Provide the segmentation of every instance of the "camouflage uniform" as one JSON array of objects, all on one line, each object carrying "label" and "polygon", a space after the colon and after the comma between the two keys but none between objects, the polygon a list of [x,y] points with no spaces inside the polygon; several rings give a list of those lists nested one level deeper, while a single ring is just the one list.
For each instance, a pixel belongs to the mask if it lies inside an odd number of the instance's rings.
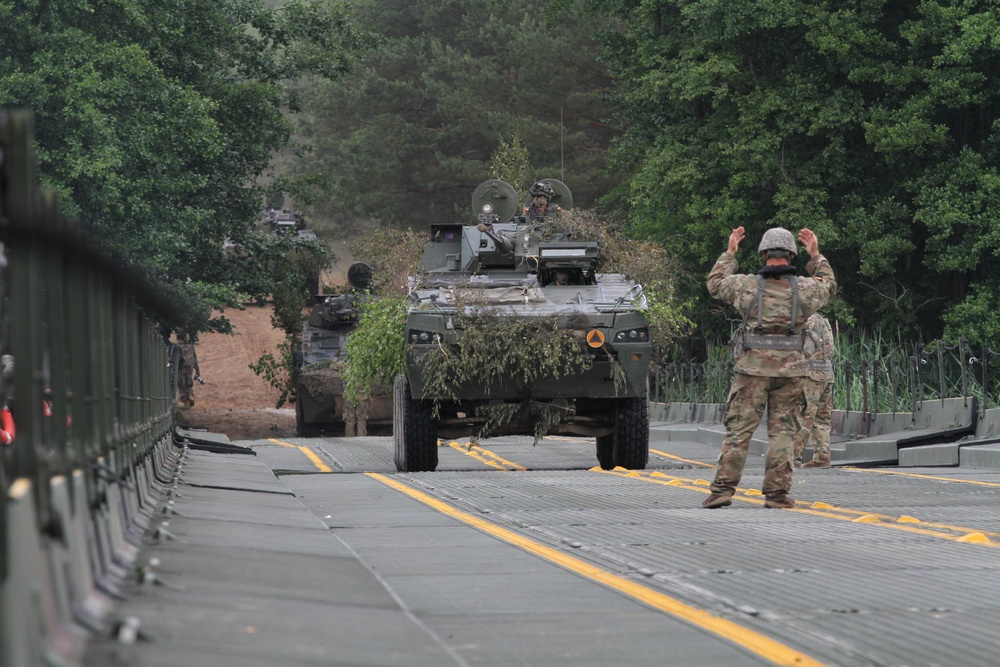
[{"label": "camouflage uniform", "polygon": [[[532,197],[532,201],[530,205],[526,205],[523,210],[523,214],[531,222],[537,221],[537,219],[555,215],[563,210],[558,206],[552,205],[551,201],[555,194],[554,189],[547,183],[543,181],[539,181],[531,186],[529,193]],[[544,212],[540,212],[533,198],[540,195],[544,196],[549,204]]]},{"label": "camouflage uniform", "polygon": [[194,406],[193,391],[194,379],[200,372],[195,346],[189,342],[176,345],[176,376],[179,398],[179,403],[183,406]]},{"label": "camouflage uniform", "polygon": [[[751,347],[743,352],[735,364],[735,374],[724,418],[726,430],[714,480],[711,486],[713,494],[733,494],[740,481],[751,439],[767,406],[769,447],[766,458],[763,491],[768,498],[784,498],[792,486],[793,439],[799,428],[799,417],[804,406],[803,388],[810,371],[801,349],[767,349]],[[792,322],[792,293],[788,275],[794,272],[794,267],[764,267],[760,273],[767,277],[760,303],[761,333],[775,335],[787,334],[802,327],[808,315],[827,303],[836,291],[835,276],[829,263],[820,253],[811,258],[806,267],[812,278],[798,277],[799,304],[797,322]],[[750,274],[735,274],[738,264],[736,257],[726,252],[719,257],[709,276],[707,285],[711,296],[735,306],[743,314],[754,308],[753,320],[757,319],[756,307],[758,276]]]},{"label": "camouflage uniform", "polygon": [[345,397],[343,401],[343,414],[345,425],[345,437],[367,437],[368,399],[367,392],[361,392],[359,396],[353,400],[349,400]]},{"label": "camouflage uniform", "polygon": [[830,465],[830,434],[832,421],[834,376],[832,361],[834,353],[833,331],[826,317],[818,313],[813,313],[806,324],[807,339],[803,350],[810,367],[810,374],[805,384],[805,394],[806,404],[801,423],[801,427],[795,438],[794,453],[796,465],[801,463],[804,450],[811,437],[813,445],[813,465]]},{"label": "camouflage uniform", "polygon": [[523,214],[531,223],[540,218],[545,218],[550,216],[554,216],[562,211],[561,207],[550,204],[547,208],[544,213],[540,212],[534,202],[527,206],[525,206],[523,210]]}]

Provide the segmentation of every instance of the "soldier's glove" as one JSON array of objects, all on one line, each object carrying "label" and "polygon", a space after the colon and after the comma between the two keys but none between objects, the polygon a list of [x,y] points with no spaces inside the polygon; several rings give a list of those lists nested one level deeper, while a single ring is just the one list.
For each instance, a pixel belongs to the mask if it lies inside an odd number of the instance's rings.
[{"label": "soldier's glove", "polygon": [[197,375],[196,377],[195,375],[195,380],[201,384],[205,384],[206,381],[199,375]]}]

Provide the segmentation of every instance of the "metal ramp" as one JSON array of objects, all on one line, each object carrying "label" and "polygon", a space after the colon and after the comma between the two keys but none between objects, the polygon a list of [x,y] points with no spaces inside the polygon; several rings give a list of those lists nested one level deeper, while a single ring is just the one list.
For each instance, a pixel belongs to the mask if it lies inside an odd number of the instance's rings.
[{"label": "metal ramp", "polygon": [[242,454],[256,456],[256,452],[248,447],[233,444],[227,436],[223,434],[209,432],[207,429],[193,426],[185,427],[175,427],[173,439],[175,444],[181,448],[186,447],[193,450],[207,451],[215,453]]},{"label": "metal ramp", "polygon": [[[834,412],[831,436],[831,456],[833,465],[869,467],[875,465],[926,466],[952,466],[967,465],[973,467],[1000,468],[1000,409],[980,411],[975,397],[923,400],[912,413],[868,413],[838,410]],[[725,430],[722,423],[724,404],[661,403],[651,405],[650,416],[671,428],[658,433],[655,423],[651,430],[651,438],[677,439],[682,436],[677,427],[684,424],[683,437],[709,443],[721,443]],[[768,448],[765,416],[750,442],[750,452],[763,456]],[[803,458],[809,459],[812,449],[807,448]]]}]

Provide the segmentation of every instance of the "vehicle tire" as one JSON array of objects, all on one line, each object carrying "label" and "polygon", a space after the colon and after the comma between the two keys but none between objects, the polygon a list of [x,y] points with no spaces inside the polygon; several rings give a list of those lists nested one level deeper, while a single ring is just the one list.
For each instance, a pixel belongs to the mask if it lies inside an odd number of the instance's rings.
[{"label": "vehicle tire", "polygon": [[647,396],[619,399],[617,408],[616,423],[616,429],[613,446],[613,464],[628,469],[644,469],[648,463],[649,445],[649,413]]},{"label": "vehicle tire", "polygon": [[298,437],[317,437],[321,435],[322,430],[320,425],[306,422],[303,413],[302,405],[301,401],[296,401],[296,406],[295,410],[296,418],[296,433]]},{"label": "vehicle tire", "polygon": [[413,400],[410,386],[404,375],[398,375],[394,382],[393,435],[394,445],[394,462],[398,471],[403,472],[434,471],[438,463],[437,439],[430,401]]},{"label": "vehicle tire", "polygon": [[604,436],[597,436],[596,441],[597,458],[601,468],[605,470],[609,470],[614,468],[614,447],[615,433]]}]

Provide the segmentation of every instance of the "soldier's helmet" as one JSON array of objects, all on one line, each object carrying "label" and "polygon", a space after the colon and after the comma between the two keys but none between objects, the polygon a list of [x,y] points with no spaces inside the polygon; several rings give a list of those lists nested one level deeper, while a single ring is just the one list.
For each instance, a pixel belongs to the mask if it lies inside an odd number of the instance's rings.
[{"label": "soldier's helmet", "polygon": [[769,256],[776,256],[771,251],[784,251],[790,256],[794,257],[797,252],[795,240],[791,232],[783,228],[777,227],[769,229],[765,232],[759,245],[758,252],[768,252]]},{"label": "soldier's helmet", "polygon": [[555,194],[554,189],[547,183],[540,181],[533,184],[530,188],[529,193],[533,198],[540,195],[546,197],[547,200],[551,200]]}]

